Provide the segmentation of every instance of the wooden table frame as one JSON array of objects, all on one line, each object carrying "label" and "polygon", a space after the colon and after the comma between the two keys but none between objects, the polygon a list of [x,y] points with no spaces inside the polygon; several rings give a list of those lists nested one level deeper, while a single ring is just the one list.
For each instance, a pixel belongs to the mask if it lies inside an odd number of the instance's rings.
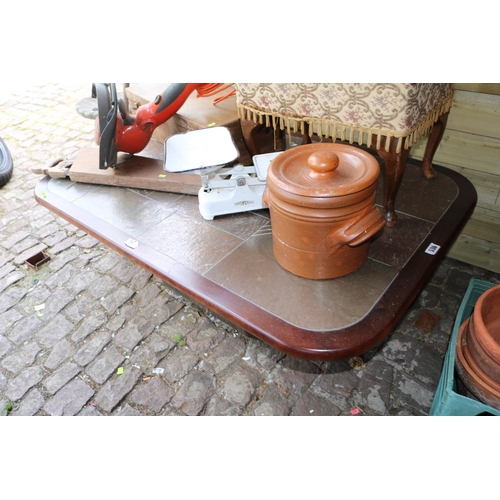
[{"label": "wooden table frame", "polygon": [[[129,235],[84,211],[70,202],[53,194],[47,195],[48,177],[43,178],[35,188],[35,199],[42,205],[154,274],[186,296],[206,307],[222,318],[281,351],[297,357],[315,360],[330,361],[359,355],[378,345],[391,332],[425,284],[473,212],[477,199],[477,194],[473,186],[466,178],[454,171],[440,166],[435,166],[437,172],[450,178],[456,183],[459,194],[395,278],[367,316],[356,323],[345,328],[329,331],[309,331],[290,324],[199,274],[187,268],[146,245],[140,245],[135,249],[129,248],[125,243]],[[441,247],[434,256],[425,251],[432,243]],[[422,165],[416,160],[411,160],[415,165]]]}]

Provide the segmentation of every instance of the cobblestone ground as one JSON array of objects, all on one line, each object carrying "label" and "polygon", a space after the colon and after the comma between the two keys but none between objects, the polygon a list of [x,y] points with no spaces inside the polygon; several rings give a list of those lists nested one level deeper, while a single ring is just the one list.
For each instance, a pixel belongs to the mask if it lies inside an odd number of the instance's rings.
[{"label": "cobblestone ground", "polygon": [[[40,178],[29,170],[57,157],[70,158],[93,140],[93,123],[76,113],[75,103],[90,95],[91,83],[76,85],[51,84],[27,87],[18,92],[0,93],[0,134],[10,149],[16,166],[11,181],[0,190],[0,410],[12,402],[11,416],[42,415],[83,415],[87,416],[164,415],[425,415],[429,412],[457,309],[471,277],[500,283],[499,275],[446,258],[398,327],[381,346],[358,359],[329,363],[310,362],[289,357],[212,316],[209,312],[177,294],[156,277],[36,203],[32,190]],[[413,326],[424,309],[439,315],[440,320],[430,333]],[[35,272],[24,261],[42,250],[52,258]]]}]

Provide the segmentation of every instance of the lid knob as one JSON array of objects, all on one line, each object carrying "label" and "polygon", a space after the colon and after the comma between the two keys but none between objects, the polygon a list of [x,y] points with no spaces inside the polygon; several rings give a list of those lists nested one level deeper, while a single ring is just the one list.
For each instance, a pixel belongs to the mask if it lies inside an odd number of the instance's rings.
[{"label": "lid knob", "polygon": [[339,163],[339,159],[338,155],[333,152],[329,151],[318,151],[311,154],[307,159],[307,163],[312,172],[308,173],[312,176],[315,177],[322,174],[330,174],[338,167]]}]

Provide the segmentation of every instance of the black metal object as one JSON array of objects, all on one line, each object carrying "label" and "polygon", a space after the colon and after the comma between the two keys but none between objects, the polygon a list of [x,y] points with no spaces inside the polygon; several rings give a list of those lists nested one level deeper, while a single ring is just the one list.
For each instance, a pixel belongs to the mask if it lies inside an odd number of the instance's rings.
[{"label": "black metal object", "polygon": [[118,102],[116,87],[116,83],[94,83],[92,87],[92,97],[97,97],[98,111],[99,133],[99,169],[106,169],[110,167],[114,167],[117,163],[116,130],[117,116],[119,103]]}]

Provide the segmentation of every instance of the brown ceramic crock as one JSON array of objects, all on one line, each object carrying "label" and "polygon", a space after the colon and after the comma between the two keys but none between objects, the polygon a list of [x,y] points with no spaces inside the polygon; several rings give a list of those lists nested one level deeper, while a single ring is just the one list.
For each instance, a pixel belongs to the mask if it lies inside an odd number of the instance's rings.
[{"label": "brown ceramic crock", "polygon": [[275,158],[269,165],[264,203],[269,207],[272,225],[273,251],[276,259],[281,266],[295,275],[311,279],[328,279],[347,275],[362,266],[368,257],[370,239],[384,227],[386,221],[375,204],[376,183],[380,173],[379,164],[373,156],[358,148],[344,144],[324,143],[299,146],[284,152]]}]

